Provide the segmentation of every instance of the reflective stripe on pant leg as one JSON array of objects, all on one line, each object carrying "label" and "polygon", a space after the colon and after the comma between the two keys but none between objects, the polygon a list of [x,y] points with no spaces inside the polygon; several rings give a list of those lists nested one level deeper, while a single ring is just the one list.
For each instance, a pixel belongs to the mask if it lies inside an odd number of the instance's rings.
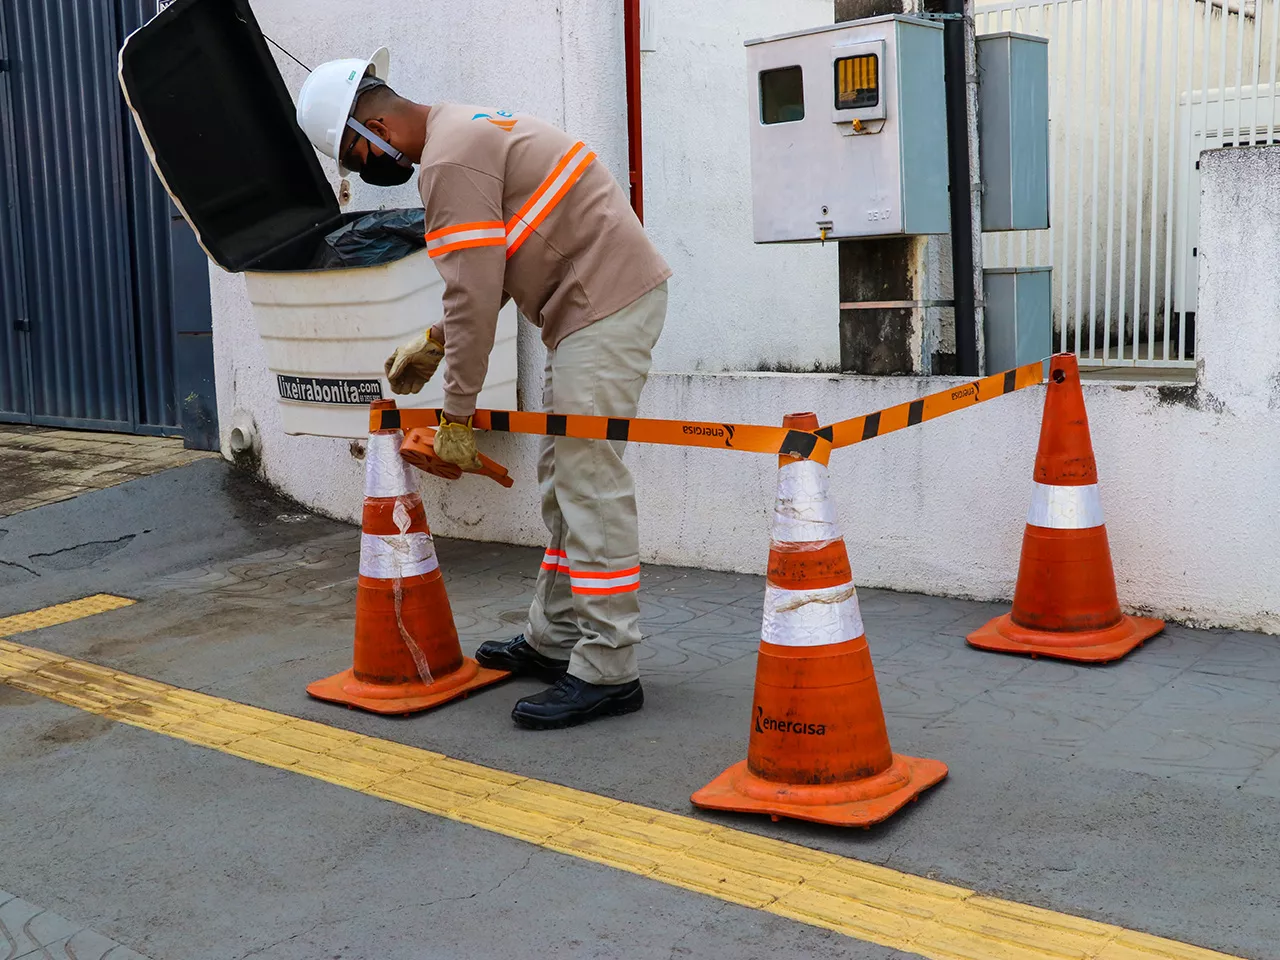
[{"label": "reflective stripe on pant leg", "polygon": [[[534,649],[551,658],[566,659],[582,636],[575,612],[565,548],[564,519],[559,507],[554,486],[554,450],[553,437],[540,438],[538,469],[542,517],[549,534],[547,547],[539,570],[526,630],[526,638]],[[543,409],[551,409],[552,393],[551,353],[546,363]],[[548,563],[553,556],[556,562]]]},{"label": "reflective stripe on pant leg", "polygon": [[[571,657],[570,673],[588,682],[612,684],[630,681],[639,675],[634,645],[639,641],[639,548],[633,477],[621,458],[626,445],[608,441],[588,441],[562,437],[555,440],[554,488],[566,524],[566,549],[574,591],[574,606],[583,634]],[[582,413],[634,418],[651,359],[651,353],[665,317],[666,295],[665,284],[623,310],[569,336],[557,348],[553,359],[555,412]]]}]

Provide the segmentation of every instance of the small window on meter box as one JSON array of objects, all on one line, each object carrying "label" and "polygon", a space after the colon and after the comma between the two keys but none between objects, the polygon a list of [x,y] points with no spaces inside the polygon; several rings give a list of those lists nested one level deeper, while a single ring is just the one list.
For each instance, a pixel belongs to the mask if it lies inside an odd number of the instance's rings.
[{"label": "small window on meter box", "polygon": [[875,53],[837,58],[834,62],[835,95],[834,106],[836,110],[864,109],[878,106],[880,99],[879,74],[879,58]]},{"label": "small window on meter box", "polygon": [[769,70],[760,72],[760,91],[761,119],[763,124],[773,124],[803,120],[805,114],[802,70],[799,65]]}]

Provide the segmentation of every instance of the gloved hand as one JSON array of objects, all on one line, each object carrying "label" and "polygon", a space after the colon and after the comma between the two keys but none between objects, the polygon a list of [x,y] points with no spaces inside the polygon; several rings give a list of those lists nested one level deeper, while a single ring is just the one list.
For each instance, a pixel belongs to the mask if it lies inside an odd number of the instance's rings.
[{"label": "gloved hand", "polygon": [[387,360],[384,368],[393,391],[397,394],[417,394],[433,376],[444,357],[444,346],[432,339],[429,331],[400,347]]},{"label": "gloved hand", "polygon": [[475,437],[470,417],[463,423],[442,422],[438,428],[433,443],[434,452],[440,459],[460,467],[464,470],[478,470],[482,468],[476,448]]}]

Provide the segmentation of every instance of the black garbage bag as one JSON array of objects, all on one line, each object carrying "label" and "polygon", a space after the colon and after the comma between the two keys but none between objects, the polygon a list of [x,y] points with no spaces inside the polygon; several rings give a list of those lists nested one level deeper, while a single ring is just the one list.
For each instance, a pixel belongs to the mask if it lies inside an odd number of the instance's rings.
[{"label": "black garbage bag", "polygon": [[327,235],[316,256],[315,267],[321,269],[368,266],[394,262],[425,246],[425,215],[422,209],[394,209],[376,211],[360,216]]}]

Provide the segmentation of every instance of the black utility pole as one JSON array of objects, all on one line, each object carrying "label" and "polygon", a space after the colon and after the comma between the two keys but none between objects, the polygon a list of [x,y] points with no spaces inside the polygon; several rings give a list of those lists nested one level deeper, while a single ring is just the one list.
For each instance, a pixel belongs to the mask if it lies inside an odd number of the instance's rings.
[{"label": "black utility pole", "polygon": [[[877,375],[918,373],[912,347],[914,326],[920,321],[920,309],[910,305],[918,300],[921,238],[907,237],[839,241],[840,357],[842,372]],[[902,13],[908,4],[901,0],[834,0],[836,23]]]},{"label": "black utility pole", "polygon": [[[839,245],[841,371],[872,374],[915,374],[927,359],[914,356],[912,339],[918,325],[927,322],[923,307],[933,305],[924,299],[922,273],[926,265],[925,237],[901,237],[840,241]],[[979,376],[973,205],[971,182],[967,30],[964,0],[834,0],[835,21],[843,22],[893,14],[931,15],[943,20],[946,119],[948,136],[951,234],[957,373],[966,376]],[[948,358],[937,354],[932,359],[933,372],[942,372]]]},{"label": "black utility pole", "polygon": [[950,207],[957,372],[963,376],[980,376],[979,366],[974,276],[973,199],[970,188],[971,177],[968,108],[967,47],[964,0],[943,0],[945,73],[947,126],[949,151]]}]

